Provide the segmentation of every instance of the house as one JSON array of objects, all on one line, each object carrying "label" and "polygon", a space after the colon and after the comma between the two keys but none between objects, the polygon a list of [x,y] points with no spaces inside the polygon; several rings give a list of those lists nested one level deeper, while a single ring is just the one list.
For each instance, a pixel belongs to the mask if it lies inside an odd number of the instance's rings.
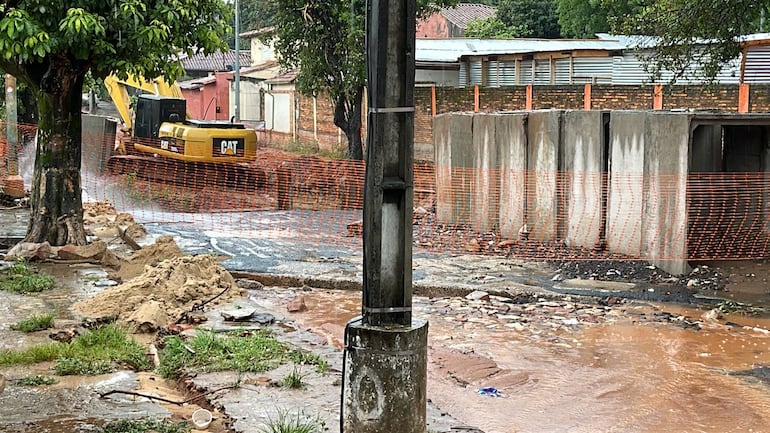
[{"label": "house", "polygon": [[[235,50],[231,50],[224,52],[219,52],[207,55],[199,53],[189,57],[182,58],[181,61],[188,77],[193,78],[201,78],[206,77],[216,72],[225,72],[233,70],[235,63]],[[239,64],[243,67],[252,65],[251,58],[251,53],[247,50],[239,50]]]},{"label": "house", "polygon": [[495,16],[497,9],[494,7],[481,4],[471,3],[459,3],[458,5],[448,8],[443,8],[427,18],[418,21],[416,32],[416,38],[458,38],[464,36],[464,32],[469,22],[476,20],[490,18]]}]

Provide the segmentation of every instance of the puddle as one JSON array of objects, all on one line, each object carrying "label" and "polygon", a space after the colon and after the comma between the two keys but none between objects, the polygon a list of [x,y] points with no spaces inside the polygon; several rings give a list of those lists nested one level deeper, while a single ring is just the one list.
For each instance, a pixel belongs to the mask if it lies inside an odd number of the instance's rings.
[{"label": "puddle", "polygon": [[[3,431],[20,432],[54,432],[61,433],[70,432],[97,431],[96,426],[103,425],[106,421],[124,418],[169,417],[169,412],[146,399],[116,394],[101,399],[100,394],[115,389],[135,389],[139,383],[137,374],[129,371],[121,371],[113,374],[90,377],[75,377],[59,378],[60,383],[50,386],[29,387],[14,385],[15,376],[7,371],[9,382],[0,398],[0,417],[3,421]],[[18,369],[14,369],[14,374],[18,375]]]},{"label": "puddle", "polygon": [[[463,315],[459,321],[457,312],[436,308],[438,300],[414,297],[416,315],[428,317],[430,322],[428,399],[461,421],[480,428],[487,433],[530,432],[644,432],[679,431],[715,432],[738,431],[753,432],[766,431],[770,418],[770,346],[770,319],[735,315],[713,322],[700,321],[701,330],[679,326],[676,322],[664,323],[648,320],[662,309],[670,313],[664,317],[688,316],[696,320],[705,312],[669,305],[623,306],[606,312],[605,322],[568,327],[554,326],[552,331],[521,319],[517,328],[508,327],[500,315]],[[345,322],[360,313],[360,292],[314,291],[306,296],[308,312],[287,314],[302,327],[334,338],[334,344],[340,344]],[[496,398],[477,393],[481,387],[496,387],[503,397]],[[273,298],[277,309],[291,296],[284,293]],[[743,325],[729,327],[726,322]]]}]

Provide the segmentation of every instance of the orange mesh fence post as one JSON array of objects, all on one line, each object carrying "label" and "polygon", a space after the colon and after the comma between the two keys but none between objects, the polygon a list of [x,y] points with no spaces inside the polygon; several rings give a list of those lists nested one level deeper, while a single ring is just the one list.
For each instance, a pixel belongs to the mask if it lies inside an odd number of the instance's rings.
[{"label": "orange mesh fence post", "polygon": [[585,84],[584,89],[584,110],[591,110],[592,103],[591,98],[591,94],[592,88],[591,84]]},{"label": "orange mesh fence post", "polygon": [[529,83],[526,87],[526,95],[525,110],[529,111],[532,110],[533,104],[533,86]]},{"label": "orange mesh fence post", "polygon": [[739,90],[738,113],[748,113],[750,110],[750,85],[742,82],[739,86]]},{"label": "orange mesh fence post", "polygon": [[653,89],[653,110],[663,110],[663,85],[655,85]]}]

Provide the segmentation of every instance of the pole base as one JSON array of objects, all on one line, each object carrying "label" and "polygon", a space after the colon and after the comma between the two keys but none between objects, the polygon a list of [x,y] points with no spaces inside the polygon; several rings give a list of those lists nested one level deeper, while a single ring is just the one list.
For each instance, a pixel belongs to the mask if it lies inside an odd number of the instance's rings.
[{"label": "pole base", "polygon": [[426,433],[426,413],[427,349],[428,321],[414,319],[411,326],[397,326],[379,327],[364,325],[360,322],[354,322],[348,325],[345,344],[346,351],[343,396],[343,433]]}]

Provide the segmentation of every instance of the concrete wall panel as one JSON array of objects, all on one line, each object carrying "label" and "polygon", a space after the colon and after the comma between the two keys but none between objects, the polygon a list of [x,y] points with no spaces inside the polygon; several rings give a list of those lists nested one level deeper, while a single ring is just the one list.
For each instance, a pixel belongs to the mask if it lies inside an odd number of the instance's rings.
[{"label": "concrete wall panel", "polygon": [[679,114],[648,112],[646,125],[647,141],[644,160],[645,174],[645,184],[642,240],[643,244],[643,252],[650,262],[672,274],[684,274],[687,270],[687,180],[689,157],[689,139],[691,116],[686,114]]},{"label": "concrete wall panel", "polygon": [[528,169],[527,190],[527,224],[530,234],[530,239],[544,241],[551,241],[557,239],[558,209],[558,186],[559,154],[561,111],[552,110],[548,111],[538,111],[530,113],[528,119],[528,146],[527,165]]},{"label": "concrete wall panel", "polygon": [[564,188],[563,202],[567,217],[565,223],[565,243],[569,246],[592,248],[599,244],[603,226],[602,177],[604,152],[603,147],[603,111],[568,111],[563,114],[562,143],[561,151]]},{"label": "concrete wall panel", "polygon": [[451,113],[434,117],[434,139],[437,203],[437,221],[444,224],[459,224],[468,223],[470,219],[470,190],[473,161],[473,115],[469,113]]},{"label": "concrete wall panel", "polygon": [[502,238],[518,239],[520,230],[525,222],[526,188],[527,134],[526,130],[527,118],[526,112],[496,115],[495,139],[498,149],[498,156],[500,171],[499,226]]},{"label": "concrete wall panel", "polygon": [[471,173],[471,201],[470,205],[471,215],[471,222],[473,229],[483,233],[492,230],[497,226],[499,203],[499,184],[498,153],[496,139],[496,116],[489,114],[476,114],[473,118],[473,169]]},{"label": "concrete wall panel", "polygon": [[643,211],[644,152],[646,140],[645,131],[646,113],[639,111],[611,111],[609,189],[606,234],[609,251],[636,257],[641,256],[642,244],[642,221],[640,217]]}]

